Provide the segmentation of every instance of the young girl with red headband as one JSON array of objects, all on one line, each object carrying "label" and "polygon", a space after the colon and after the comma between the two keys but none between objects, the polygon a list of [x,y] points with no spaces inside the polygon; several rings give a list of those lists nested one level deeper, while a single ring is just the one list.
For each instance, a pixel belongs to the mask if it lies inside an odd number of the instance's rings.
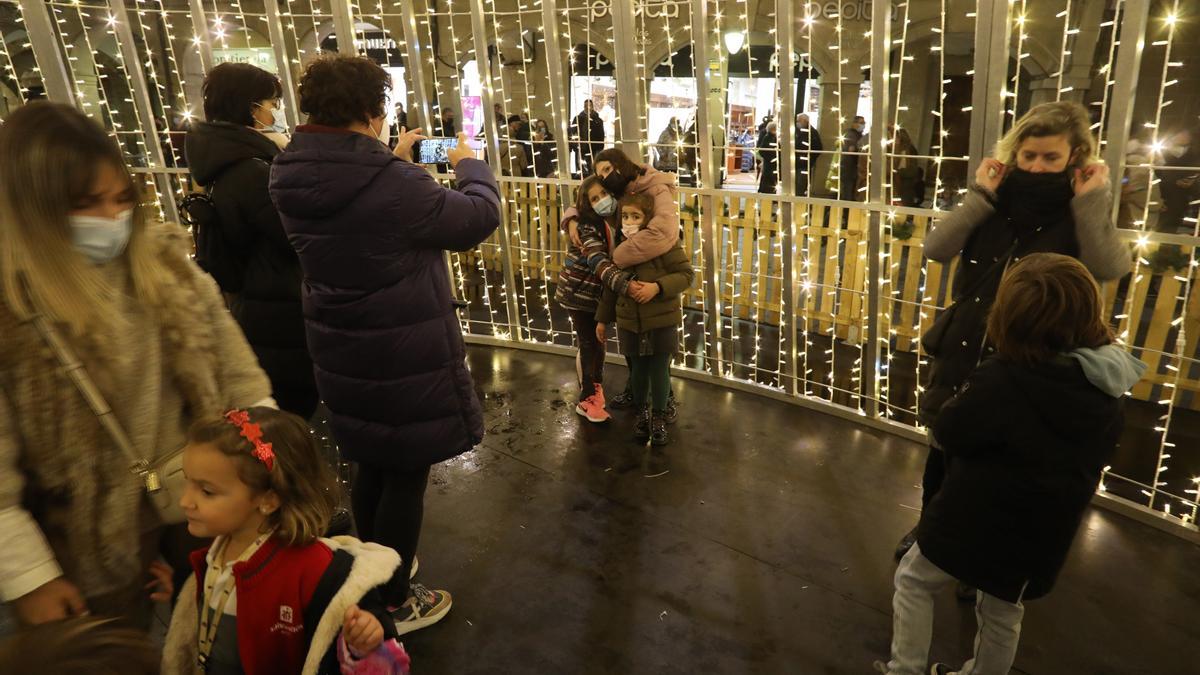
[{"label": "young girl with red headband", "polygon": [[198,422],[191,428],[182,463],[188,484],[181,502],[192,535],[215,538],[211,546],[191,554],[195,574],[184,585],[172,618],[164,650],[163,673],[242,673],[249,675],[292,673],[311,675],[362,673],[408,673],[408,660],[376,587],[387,582],[401,563],[398,554],[388,548],[347,537],[321,539],[337,502],[336,481],[306,423],[295,415],[268,408],[229,411],[223,417]]}]

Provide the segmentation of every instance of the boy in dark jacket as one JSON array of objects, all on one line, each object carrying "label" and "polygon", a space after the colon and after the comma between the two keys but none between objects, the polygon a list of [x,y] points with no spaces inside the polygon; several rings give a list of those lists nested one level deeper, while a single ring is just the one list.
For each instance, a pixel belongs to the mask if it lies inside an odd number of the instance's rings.
[{"label": "boy in dark jacket", "polygon": [[[682,295],[694,282],[694,270],[688,255],[677,242],[674,247],[654,258],[636,265],[633,270],[637,280],[630,284],[628,295],[619,297],[610,289],[605,289],[596,313],[597,337],[603,342],[607,323],[617,320],[619,346],[630,362],[630,381],[634,404],[639,413],[634,438],[643,443],[648,440],[658,447],[670,442],[666,429],[668,400],[670,393],[670,363],[679,343],[679,328],[682,322]],[[646,227],[654,215],[653,199],[645,194],[627,194],[620,202],[622,233],[626,238]]]},{"label": "boy in dark jacket", "polygon": [[[1105,465],[1114,452],[1122,426],[1122,399],[1147,367],[1115,343],[1104,317],[1099,287],[1083,264],[1068,256],[1038,252],[1012,265],[1002,282],[987,325],[997,355],[981,364],[940,414],[931,431],[949,461],[945,484],[922,513],[915,546],[904,556],[895,575],[894,630],[890,662],[876,664],[878,671],[894,675],[925,674],[932,631],[934,597],[938,590],[959,580],[978,588],[976,611],[979,628],[974,656],[958,671],[959,675],[1004,675],[1011,669],[1017,648],[1024,600],[1041,597],[1050,591]],[[943,664],[936,664],[931,672],[941,675],[952,672]]]}]

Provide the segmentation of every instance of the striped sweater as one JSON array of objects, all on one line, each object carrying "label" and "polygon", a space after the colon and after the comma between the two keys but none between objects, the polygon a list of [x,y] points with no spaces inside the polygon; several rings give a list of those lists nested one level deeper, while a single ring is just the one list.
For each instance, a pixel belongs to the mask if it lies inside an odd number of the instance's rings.
[{"label": "striped sweater", "polygon": [[576,247],[572,242],[568,246],[567,255],[559,275],[555,298],[557,303],[568,310],[593,311],[597,308],[605,285],[618,295],[625,295],[629,284],[634,278],[632,273],[623,271],[612,262],[611,252],[614,245],[608,224],[594,216],[579,218],[578,231],[583,248]]}]

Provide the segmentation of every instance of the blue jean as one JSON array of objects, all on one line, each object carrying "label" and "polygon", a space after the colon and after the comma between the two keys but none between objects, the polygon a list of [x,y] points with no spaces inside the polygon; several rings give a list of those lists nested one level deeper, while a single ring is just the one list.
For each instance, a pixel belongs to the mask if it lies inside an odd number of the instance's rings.
[{"label": "blue jean", "polygon": [[[889,675],[922,675],[927,672],[934,616],[934,598],[939,591],[956,583],[956,579],[936,566],[921,554],[919,545],[914,545],[902,559],[895,574],[894,617],[891,658],[887,665]],[[973,657],[958,670],[958,675],[1007,675],[1015,659],[1024,609],[1020,602],[1013,604],[978,590],[976,604],[977,630]]]}]

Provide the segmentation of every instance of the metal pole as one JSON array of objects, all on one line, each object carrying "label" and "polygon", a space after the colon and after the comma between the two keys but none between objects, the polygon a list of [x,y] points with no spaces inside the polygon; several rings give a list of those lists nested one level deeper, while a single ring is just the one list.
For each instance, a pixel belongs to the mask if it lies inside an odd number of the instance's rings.
[{"label": "metal pole", "polygon": [[[795,22],[793,0],[776,0],[778,46],[777,67],[777,81],[781,92],[780,121],[787,122],[789,126],[780,125],[779,166],[784,197],[795,197],[795,153],[796,125],[795,101],[796,87],[793,78],[796,69],[795,56]],[[789,381],[788,390],[794,393],[798,379],[795,366],[796,361],[795,328],[794,324],[796,288],[794,268],[796,223],[795,218],[796,201],[786,199],[780,208],[782,275],[781,301],[779,325],[783,362],[779,364],[782,383]]]},{"label": "metal pole", "polygon": [[[1103,159],[1112,171],[1113,183],[1119,186],[1119,177],[1123,175],[1125,151],[1129,135],[1137,84],[1137,78],[1144,50],[1150,0],[1125,0],[1119,35],[1120,39],[1114,71],[1105,75],[1114,81],[1106,135],[1107,143]],[[1117,222],[1120,205],[1120,189],[1113,189],[1112,221]]]},{"label": "metal pole", "polygon": [[[886,164],[887,121],[890,109],[891,3],[874,2],[872,12],[871,90],[873,92],[869,155],[870,168],[867,201],[885,206],[885,179],[890,173]],[[882,264],[883,213],[878,210],[871,210],[868,222],[867,335],[861,370],[866,412],[872,418],[879,416],[880,321]]]},{"label": "metal pole", "polygon": [[[203,72],[207,74],[214,66],[214,59],[212,49],[212,41],[205,9],[202,0],[190,0],[190,19],[193,25],[193,34],[196,40],[194,45],[198,48]],[[265,4],[269,7],[274,4],[271,0],[267,0]],[[267,9],[269,14],[273,10]],[[276,41],[272,35],[272,42]],[[273,11],[278,14],[277,8]]]},{"label": "metal pole", "polygon": [[[286,42],[277,0],[265,0],[264,5],[266,14],[268,33],[275,56],[277,67],[277,74],[280,80],[283,92],[284,106],[284,113],[289,127],[293,129],[300,124],[300,114],[297,94],[292,70],[286,46]],[[193,5],[200,4],[198,0],[193,0]]]},{"label": "metal pole", "polygon": [[360,55],[355,44],[356,40],[355,21],[349,0],[330,0],[331,12],[334,23],[335,33],[337,37],[338,51],[341,55],[352,56]]},{"label": "metal pole", "polygon": [[[712,73],[710,69],[708,10],[708,0],[692,0],[693,69],[696,77],[698,101],[695,125],[700,164],[697,184],[707,187],[717,185],[718,172],[710,127],[708,103]],[[722,320],[721,288],[718,283],[717,268],[719,264],[715,239],[718,198],[706,191],[700,198],[701,208],[700,219],[702,239],[703,282],[708,290],[704,293],[705,331],[709,337],[706,358],[709,372],[718,376],[723,375]]]},{"label": "metal pole", "polygon": [[640,146],[646,135],[641,122],[645,108],[641,101],[642,88],[638,73],[636,24],[634,18],[634,0],[611,0],[610,11],[613,23],[616,77],[617,81],[619,121],[615,145],[636,162],[642,155]]},{"label": "metal pole", "polygon": [[[551,101],[551,114],[553,127],[556,131],[555,140],[560,176],[569,177],[570,155],[568,140],[569,132],[569,111],[565,92],[567,80],[563,70],[564,51],[559,37],[557,0],[542,0],[543,38],[543,49],[547,63]],[[564,205],[571,205],[574,189],[569,185],[561,185],[560,198]]]},{"label": "metal pole", "polygon": [[1010,4],[1008,0],[978,0],[974,63],[974,78],[968,166],[968,176],[973,176],[978,165],[999,139],[1004,120],[1004,98],[1002,94],[1006,87],[1010,30],[1008,15]]},{"label": "metal pole", "polygon": [[[141,130],[151,168],[160,170],[166,167],[165,157],[157,133],[157,122],[149,92],[142,61],[137,51],[130,25],[129,14],[124,0],[110,0],[110,8],[116,20],[113,27],[128,77],[134,105],[141,122]],[[175,199],[175,190],[168,174],[155,172],[154,177],[158,184],[162,209],[168,222],[179,222]]]},{"label": "metal pole", "polygon": [[[434,124],[429,99],[429,90],[426,83],[425,70],[421,57],[420,41],[415,10],[412,2],[404,2],[400,4],[402,16],[402,24],[405,41],[406,76],[412,87],[416,107],[418,126],[427,135],[433,134]],[[428,54],[434,53],[431,45],[423,51]],[[436,64],[432,75],[436,78]],[[454,58],[457,65],[457,53]]]},{"label": "metal pole", "polygon": [[[558,154],[558,173],[564,178],[570,178],[571,156],[571,148],[566,139],[570,134],[570,109],[566,103],[566,77],[563,71],[563,62],[571,62],[570,55],[563,50],[563,42],[558,30],[558,0],[541,0],[541,24],[542,46],[546,54],[546,65],[547,75],[550,79],[550,117],[554,132],[554,147]],[[564,209],[574,201],[575,195],[574,185],[559,185],[558,197]],[[551,227],[559,227],[557,223],[551,223]]]},{"label": "metal pole", "polygon": [[[495,176],[501,176],[499,149],[499,130],[493,111],[493,90],[494,82],[492,64],[488,49],[484,4],[484,0],[471,0],[471,17],[477,64],[485,75],[482,96],[484,108],[484,125],[488,160]],[[506,307],[509,326],[515,340],[520,341],[522,337],[515,285],[515,274],[512,261],[514,253],[511,226],[507,218],[507,201],[503,185],[500,190],[502,202],[500,247],[506,295]]]},{"label": "metal pole", "polygon": [[47,97],[51,101],[73,105],[76,105],[74,80],[67,66],[54,29],[51,7],[44,2],[33,0],[20,0],[20,8],[26,30],[31,43]]}]

